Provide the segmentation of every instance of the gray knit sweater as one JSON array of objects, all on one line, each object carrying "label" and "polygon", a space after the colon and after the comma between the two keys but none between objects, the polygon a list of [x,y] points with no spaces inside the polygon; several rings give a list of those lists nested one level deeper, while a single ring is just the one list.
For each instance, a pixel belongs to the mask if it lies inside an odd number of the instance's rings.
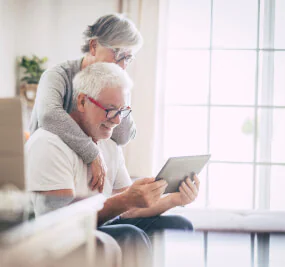
[{"label": "gray knit sweater", "polygon": [[[30,125],[30,129],[31,135],[37,128],[41,127],[57,135],[73,150],[83,159],[84,163],[89,164],[98,156],[98,148],[91,138],[87,136],[77,124],[69,115],[71,111],[73,90],[72,81],[74,77],[80,70],[82,59],[79,60],[69,61],[55,66],[45,71],[41,78],[38,86],[36,99],[31,118]],[[129,117],[123,119],[120,125],[115,128],[113,133],[112,138],[117,144],[122,145],[126,144],[129,140],[134,138],[136,132],[136,128],[131,115],[127,116]]]}]

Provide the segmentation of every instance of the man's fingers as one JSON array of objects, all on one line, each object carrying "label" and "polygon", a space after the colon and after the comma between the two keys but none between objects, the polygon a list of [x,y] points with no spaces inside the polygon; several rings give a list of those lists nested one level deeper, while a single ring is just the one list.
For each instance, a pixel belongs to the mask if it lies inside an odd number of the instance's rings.
[{"label": "man's fingers", "polygon": [[183,201],[185,206],[185,204],[188,204],[194,201],[194,198],[192,201],[192,199],[187,193],[184,187],[183,188],[183,183],[182,183],[179,188],[180,194],[182,194],[184,201]]},{"label": "man's fingers", "polygon": [[183,193],[183,197],[187,198],[188,201],[188,196],[186,191],[183,187],[183,183],[181,183],[180,187],[179,185],[179,190],[182,195]]},{"label": "man's fingers", "polygon": [[196,184],[193,183],[190,178],[186,178],[188,179],[185,179],[185,182],[188,187],[193,191],[193,193],[197,195],[198,194],[198,190]]},{"label": "man's fingers", "polygon": [[160,199],[163,193],[164,193],[167,186],[167,184],[162,186],[158,188],[156,189],[158,190],[151,190],[153,191],[146,190],[149,192],[151,192],[151,198],[153,203],[154,203]]},{"label": "man's fingers", "polygon": [[189,186],[185,183],[187,182],[183,182],[181,185],[182,189],[184,193],[187,197],[188,199],[192,201],[195,200],[195,199],[197,195],[197,194],[194,193],[190,187],[189,189]]},{"label": "man's fingers", "polygon": [[153,202],[154,202],[158,201],[161,197],[161,196],[164,192],[167,186],[167,185],[164,186],[159,188],[158,190],[152,191],[152,198]]},{"label": "man's fingers", "polygon": [[160,188],[168,185],[166,181],[164,180],[158,180],[160,181],[156,181],[147,185],[147,189],[151,191],[156,190],[158,190]]},{"label": "man's fingers", "polygon": [[193,176],[194,182],[195,180],[195,184],[196,186],[198,191],[199,191],[200,183],[200,181],[197,175],[196,174]]},{"label": "man's fingers", "polygon": [[140,185],[153,183],[155,180],[155,178],[151,177],[153,178],[144,178],[136,180],[135,183]]},{"label": "man's fingers", "polygon": [[167,183],[163,185],[154,190],[151,191],[156,195],[157,194],[158,195],[162,195],[163,194],[165,190],[168,185]]}]

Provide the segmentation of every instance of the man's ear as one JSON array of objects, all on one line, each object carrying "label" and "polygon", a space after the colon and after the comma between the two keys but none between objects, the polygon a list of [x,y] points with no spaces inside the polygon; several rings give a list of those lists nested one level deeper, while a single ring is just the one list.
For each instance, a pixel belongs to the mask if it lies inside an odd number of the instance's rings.
[{"label": "man's ear", "polygon": [[86,95],[82,93],[81,92],[77,98],[77,110],[80,112],[85,112],[86,106]]},{"label": "man's ear", "polygon": [[92,56],[96,56],[96,50],[97,44],[97,40],[93,40],[95,39],[91,40],[90,39],[89,46],[89,51],[91,52],[89,52]]}]

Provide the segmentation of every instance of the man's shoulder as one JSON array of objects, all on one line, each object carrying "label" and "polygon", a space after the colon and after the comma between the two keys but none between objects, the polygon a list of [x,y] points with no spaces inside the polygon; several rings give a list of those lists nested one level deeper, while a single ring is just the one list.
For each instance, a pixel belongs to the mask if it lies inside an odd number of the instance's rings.
[{"label": "man's shoulder", "polygon": [[44,141],[42,142],[49,140],[49,139],[58,141],[58,139],[61,140],[58,136],[54,134],[49,131],[45,130],[42,128],[38,128],[30,137],[27,142],[27,144],[37,142]]},{"label": "man's shoulder", "polygon": [[39,128],[32,134],[26,143],[25,146],[26,151],[29,152],[29,150],[36,148],[47,152],[47,151],[52,149],[54,148],[59,149],[64,152],[67,153],[72,153],[72,150],[64,143],[60,137],[48,131],[41,128]]}]

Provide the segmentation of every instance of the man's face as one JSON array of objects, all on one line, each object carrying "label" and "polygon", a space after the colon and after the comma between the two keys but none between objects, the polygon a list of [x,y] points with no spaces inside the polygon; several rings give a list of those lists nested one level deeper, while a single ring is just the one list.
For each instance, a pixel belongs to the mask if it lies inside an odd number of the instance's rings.
[{"label": "man's face", "polygon": [[[98,141],[101,139],[107,139],[111,137],[114,128],[120,124],[121,120],[119,115],[114,118],[110,119],[106,118],[106,111],[96,105],[87,99],[87,95],[85,99],[86,103],[85,111],[82,115],[81,126],[87,135],[91,137],[94,141]],[[106,109],[110,110],[111,109],[115,109],[119,110],[126,107],[126,95],[120,89],[114,88],[106,88],[101,91],[99,96],[96,100],[100,105]]]}]

